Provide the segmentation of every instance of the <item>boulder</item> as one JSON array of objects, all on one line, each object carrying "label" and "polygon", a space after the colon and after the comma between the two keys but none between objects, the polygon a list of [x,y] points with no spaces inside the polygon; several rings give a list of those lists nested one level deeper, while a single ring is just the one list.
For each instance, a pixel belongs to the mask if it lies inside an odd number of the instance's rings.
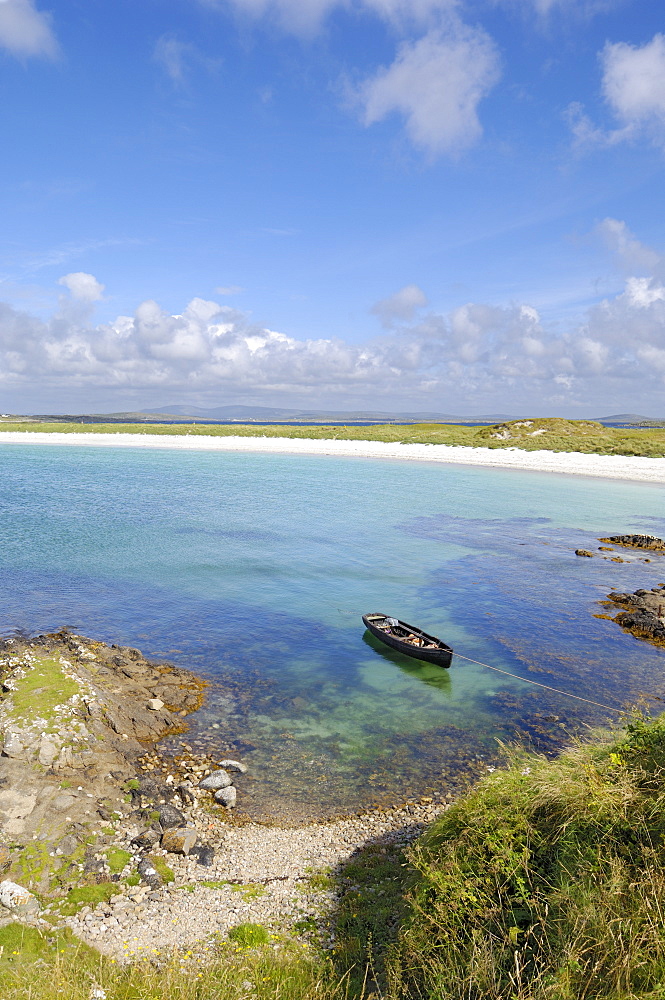
[{"label": "boulder", "polygon": [[236,789],[232,786],[231,786],[217,790],[214,795],[215,801],[229,809],[235,807],[237,795]]},{"label": "boulder", "polygon": [[199,865],[206,867],[212,866],[215,855],[214,849],[207,845],[196,845],[190,850],[189,855],[191,857],[195,857]]},{"label": "boulder", "polygon": [[216,791],[231,786],[232,780],[226,770],[216,770],[199,782],[199,787],[208,791]]},{"label": "boulder", "polygon": [[165,829],[184,826],[186,822],[184,814],[174,806],[167,804],[160,809],[159,818],[161,826]]},{"label": "boulder", "polygon": [[197,839],[197,834],[196,830],[190,827],[167,828],[162,836],[161,841],[161,847],[168,852],[177,854],[188,855],[195,844]]},{"label": "boulder", "polygon": [[219,766],[228,770],[235,771],[241,773],[247,773],[247,766],[241,762],[231,759],[225,759],[219,762]]},{"label": "boulder", "polygon": [[37,915],[40,909],[39,903],[37,899],[30,891],[19,885],[9,880],[3,880],[0,884],[0,905],[8,909],[17,917],[31,917]]}]

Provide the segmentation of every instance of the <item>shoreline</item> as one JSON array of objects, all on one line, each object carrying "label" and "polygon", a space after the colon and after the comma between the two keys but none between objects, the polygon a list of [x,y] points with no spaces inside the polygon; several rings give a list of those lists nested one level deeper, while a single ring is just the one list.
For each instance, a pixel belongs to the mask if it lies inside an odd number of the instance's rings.
[{"label": "shoreline", "polygon": [[183,450],[305,455],[415,461],[506,469],[512,471],[541,472],[625,480],[644,483],[665,484],[665,458],[588,454],[578,452],[526,451],[515,448],[506,449],[432,444],[409,444],[351,440],[233,436],[216,437],[206,436],[105,433],[80,433],[0,431],[0,444],[167,449]]}]

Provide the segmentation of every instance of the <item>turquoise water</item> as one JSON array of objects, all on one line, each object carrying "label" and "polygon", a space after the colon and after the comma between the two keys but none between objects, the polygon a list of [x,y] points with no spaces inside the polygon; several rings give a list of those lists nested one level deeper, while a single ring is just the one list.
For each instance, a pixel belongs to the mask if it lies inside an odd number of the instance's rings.
[{"label": "turquoise water", "polygon": [[0,450],[0,629],[37,633],[67,625],[85,635],[139,647],[148,655],[168,657],[213,679],[208,701],[193,723],[189,743],[241,754],[252,767],[240,797],[252,815],[325,815],[455,787],[464,776],[484,770],[496,756],[496,740],[520,737],[547,751],[612,714],[455,658],[449,672],[382,650],[364,635],[360,613],[383,610],[438,634],[463,655],[610,706],[665,697],[665,655],[595,615],[606,610],[598,603],[611,589],[632,590],[665,582],[664,558],[647,563],[635,554],[622,552],[628,563],[574,557],[575,547],[598,549],[598,536],[625,531],[665,532],[661,487],[568,476],[394,461],[160,450],[1,445]]}]

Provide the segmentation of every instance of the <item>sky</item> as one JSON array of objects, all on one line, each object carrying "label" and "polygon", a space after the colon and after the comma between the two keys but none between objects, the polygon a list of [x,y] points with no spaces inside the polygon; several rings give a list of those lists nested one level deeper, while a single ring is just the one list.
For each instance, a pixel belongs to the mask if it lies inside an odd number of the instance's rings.
[{"label": "sky", "polygon": [[0,0],[0,410],[11,413],[114,412],[178,404],[211,407],[236,404],[290,407],[587,417],[626,412],[665,418],[665,5],[659,0],[57,0]]}]

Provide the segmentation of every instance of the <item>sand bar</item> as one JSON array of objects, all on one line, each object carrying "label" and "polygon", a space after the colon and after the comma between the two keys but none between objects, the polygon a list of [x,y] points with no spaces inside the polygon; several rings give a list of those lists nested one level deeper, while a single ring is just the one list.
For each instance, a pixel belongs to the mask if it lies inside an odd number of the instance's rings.
[{"label": "sand bar", "polygon": [[515,448],[497,449],[429,444],[412,444],[351,440],[328,440],[240,436],[219,436],[154,434],[86,433],[0,432],[0,444],[23,444],[133,448],[176,449],[208,451],[272,453],[436,462],[451,464],[484,466],[514,470],[545,472],[637,481],[656,484],[665,483],[665,459],[630,456],[612,456],[572,452],[526,451]]}]

